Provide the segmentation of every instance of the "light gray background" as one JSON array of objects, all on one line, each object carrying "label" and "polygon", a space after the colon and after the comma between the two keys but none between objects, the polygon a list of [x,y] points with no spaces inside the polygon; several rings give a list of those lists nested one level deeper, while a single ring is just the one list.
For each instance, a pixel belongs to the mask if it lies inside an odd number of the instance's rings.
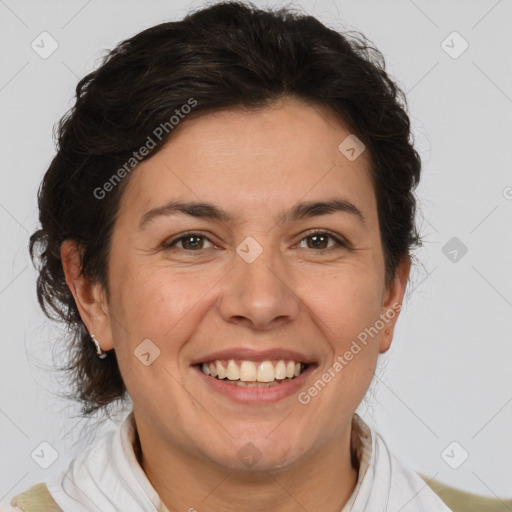
[{"label": "light gray background", "polygon": [[[362,30],[384,54],[390,72],[407,93],[417,147],[423,159],[423,177],[418,192],[420,210],[418,221],[425,243],[421,250],[391,349],[382,359],[374,390],[359,410],[366,420],[377,427],[397,457],[415,469],[460,488],[488,495],[512,496],[512,345],[511,341],[512,275],[510,268],[512,200],[511,146],[512,104],[512,0],[452,1],[401,0],[379,1],[304,0],[296,4],[334,28]],[[64,386],[47,368],[52,362],[51,348],[60,332],[40,312],[35,295],[35,273],[27,254],[28,237],[37,227],[36,192],[43,174],[54,155],[52,127],[70,106],[77,80],[93,68],[104,51],[150,25],[183,17],[188,8],[204,4],[185,1],[55,1],[0,0],[0,129],[1,157],[0,222],[1,230],[0,271],[1,352],[0,413],[0,498],[20,492],[64,467],[79,447],[80,431],[71,409],[50,392]],[[46,440],[60,453],[55,463],[44,471],[31,457],[31,452]],[[60,47],[44,60],[30,46],[43,30],[49,32]],[[463,54],[454,59],[441,47],[444,40],[455,30],[470,44]],[[443,247],[454,236],[469,249],[454,263],[443,252]],[[458,444],[447,458],[454,465],[466,449],[470,456],[457,470],[450,467],[440,454],[455,440]],[[462,40],[451,37],[446,42],[454,53],[461,49]]]}]

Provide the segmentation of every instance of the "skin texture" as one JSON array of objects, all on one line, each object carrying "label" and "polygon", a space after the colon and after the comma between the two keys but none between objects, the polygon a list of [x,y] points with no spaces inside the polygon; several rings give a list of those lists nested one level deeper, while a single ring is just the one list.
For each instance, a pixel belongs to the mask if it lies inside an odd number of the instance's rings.
[{"label": "skin texture", "polygon": [[[354,489],[358,474],[350,460],[350,429],[352,416],[371,383],[379,354],[389,349],[398,314],[362,349],[308,405],[300,404],[296,394],[267,405],[238,404],[211,390],[200,378],[190,362],[218,350],[242,347],[264,350],[278,347],[298,351],[314,359],[318,364],[301,391],[307,390],[350,346],[354,339],[402,300],[409,272],[409,258],[404,259],[391,286],[386,289],[375,194],[368,172],[369,156],[366,151],[350,162],[337,148],[350,132],[322,108],[289,98],[261,111],[226,110],[183,121],[167,145],[132,171],[114,228],[109,265],[110,302],[99,285],[78,274],[79,261],[73,242],[64,243],[61,250],[67,280],[89,332],[93,332],[104,350],[115,348],[125,384],[131,397],[142,450],[141,465],[169,510],[229,511],[240,510],[296,511],[305,510],[339,511]],[[212,202],[235,216],[230,224],[186,215],[160,216],[138,230],[140,219],[148,211],[172,200]],[[365,226],[352,213],[340,212],[279,224],[279,214],[302,201],[323,201],[335,198],[348,199],[365,215]],[[264,250],[254,262],[248,264],[235,250],[250,235]],[[146,367],[133,352],[147,338],[159,348],[160,356]],[[251,441],[262,455],[258,463],[248,469],[236,452]],[[339,246],[332,238],[321,238],[316,246],[310,232],[314,229],[328,230],[349,243],[349,248]],[[181,241],[166,250],[163,245],[190,230],[207,237]]]}]

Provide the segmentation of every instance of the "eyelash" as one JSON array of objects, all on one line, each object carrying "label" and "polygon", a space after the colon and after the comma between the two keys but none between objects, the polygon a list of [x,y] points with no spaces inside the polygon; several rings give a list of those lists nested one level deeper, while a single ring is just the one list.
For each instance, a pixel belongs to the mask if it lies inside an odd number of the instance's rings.
[{"label": "eyelash", "polygon": [[[350,249],[349,244],[341,238],[328,231],[318,229],[310,232],[300,240],[299,244],[306,239],[315,236],[323,235],[328,237],[335,241],[338,246],[336,249]],[[176,243],[191,237],[203,238],[207,240],[211,243],[214,243],[205,235],[198,232],[187,232],[182,234],[179,237],[164,243],[163,248],[168,249],[175,248]],[[314,249],[306,249],[315,252],[325,252],[333,249],[333,247],[318,250]],[[181,249],[189,253],[199,252],[202,250],[197,250]]]}]

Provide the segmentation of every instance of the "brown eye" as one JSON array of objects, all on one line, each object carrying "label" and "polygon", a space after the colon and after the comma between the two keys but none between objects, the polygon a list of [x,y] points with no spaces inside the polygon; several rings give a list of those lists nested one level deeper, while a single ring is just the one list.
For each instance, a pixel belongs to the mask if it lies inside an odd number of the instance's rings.
[{"label": "brown eye", "polygon": [[[301,242],[305,240],[310,240],[311,243],[307,242],[307,249],[311,249],[313,250],[317,249],[321,250],[325,250],[338,246],[338,248],[347,248],[347,244],[343,241],[337,237],[328,232],[324,231],[316,231],[303,238]],[[328,247],[329,239],[334,240],[334,244]]]},{"label": "brown eye", "polygon": [[[179,237],[164,244],[164,248],[176,247],[187,251],[196,252],[204,248],[204,241],[207,240],[211,243],[208,238],[201,234],[197,233],[188,233]],[[181,243],[181,247],[177,244]]]}]

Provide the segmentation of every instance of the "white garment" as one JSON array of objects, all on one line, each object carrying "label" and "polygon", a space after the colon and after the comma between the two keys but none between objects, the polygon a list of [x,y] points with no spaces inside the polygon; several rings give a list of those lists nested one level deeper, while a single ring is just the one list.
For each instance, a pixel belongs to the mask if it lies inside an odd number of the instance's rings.
[{"label": "white garment", "polygon": [[357,483],[351,496],[340,512],[452,512],[418,474],[408,466],[398,460],[390,451],[382,436],[374,429],[370,427],[355,413],[352,426],[356,433],[359,441],[358,452],[358,457],[360,464]]},{"label": "white garment", "polygon": [[[52,496],[64,512],[169,512],[139,465],[134,451],[135,427],[133,412],[130,412],[123,422],[115,428],[98,435],[88,449],[73,460],[66,471],[55,476],[46,483]],[[395,458],[380,435],[355,414],[353,424],[358,458],[360,462],[357,484],[349,500],[340,512],[449,512],[451,511],[428,486],[418,474]],[[1,509],[16,512],[18,508]]]}]

